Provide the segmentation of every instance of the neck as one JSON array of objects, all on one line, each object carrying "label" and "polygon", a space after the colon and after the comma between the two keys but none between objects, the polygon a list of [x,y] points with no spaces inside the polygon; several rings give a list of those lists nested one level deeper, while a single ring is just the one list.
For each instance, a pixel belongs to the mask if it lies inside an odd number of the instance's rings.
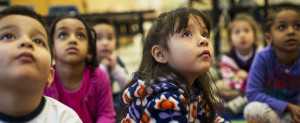
[{"label": "neck", "polygon": [[58,75],[60,80],[66,89],[71,90],[71,91],[76,89],[79,88],[82,82],[84,70],[85,68],[85,63],[74,65],[68,64],[64,64],[60,62],[57,62],[56,65],[56,71]]},{"label": "neck", "polygon": [[274,49],[278,62],[283,65],[293,65],[296,60],[297,60],[299,55],[299,51],[298,50],[294,52],[286,52],[278,51]]},{"label": "neck", "polygon": [[35,110],[38,106],[41,100],[42,96],[42,91],[37,93],[38,92],[19,92],[13,91],[6,89],[1,89],[0,92],[0,100],[1,98],[0,105],[0,112],[1,112],[8,115],[15,116],[22,116],[30,113]]},{"label": "neck", "polygon": [[246,56],[247,55],[252,51],[252,47],[248,49],[236,49],[238,53],[242,56]]}]

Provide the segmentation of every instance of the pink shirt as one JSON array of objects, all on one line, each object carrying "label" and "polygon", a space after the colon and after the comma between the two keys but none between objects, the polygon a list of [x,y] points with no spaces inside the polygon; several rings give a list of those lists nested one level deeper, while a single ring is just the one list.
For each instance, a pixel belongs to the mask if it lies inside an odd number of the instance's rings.
[{"label": "pink shirt", "polygon": [[[115,114],[114,110],[113,105],[112,95],[110,82],[107,74],[103,70],[96,68],[94,72],[94,77],[91,78],[90,73],[90,67],[86,67],[83,74],[83,81],[81,85],[78,89],[74,91],[70,91],[64,88],[56,72],[53,82],[49,88],[45,87],[44,91],[44,95],[51,97],[58,100],[64,104],[72,108],[79,116],[84,123],[107,122],[115,122]],[[53,68],[56,70],[55,65]]]}]

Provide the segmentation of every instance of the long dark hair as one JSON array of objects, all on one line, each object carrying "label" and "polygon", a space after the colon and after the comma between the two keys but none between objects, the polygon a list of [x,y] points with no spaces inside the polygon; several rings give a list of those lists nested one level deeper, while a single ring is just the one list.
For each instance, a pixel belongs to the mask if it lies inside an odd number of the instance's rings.
[{"label": "long dark hair", "polygon": [[[143,54],[141,63],[137,72],[136,71],[136,76],[140,79],[144,80],[149,87],[150,83],[151,79],[158,77],[166,76],[170,74],[170,73],[174,73],[178,78],[182,82],[187,85],[186,81],[182,75],[167,64],[157,62],[154,58],[151,53],[152,47],[155,45],[161,45],[164,49],[169,50],[167,43],[170,37],[173,33],[177,33],[186,28],[187,28],[190,15],[197,19],[197,17],[201,18],[206,26],[209,33],[211,28],[211,24],[209,18],[201,12],[195,9],[189,8],[179,8],[169,12],[163,13],[155,20],[146,37],[143,48]],[[210,109],[208,115],[202,117],[202,122],[213,122],[216,116],[216,112],[215,103],[216,103],[214,95],[215,95],[211,87],[211,77],[209,72],[207,72],[198,77],[195,81],[193,86],[198,86],[202,91],[207,104],[208,104]],[[117,117],[119,121],[122,119],[128,110],[128,106],[121,104],[122,106],[121,113],[120,111]],[[137,82],[132,79],[125,89]],[[186,86],[185,92],[188,89],[193,89],[192,87]],[[178,25],[178,28],[175,29],[175,25]],[[140,97],[144,98],[145,94]],[[201,20],[196,20],[199,21]]]},{"label": "long dark hair", "polygon": [[88,26],[85,20],[77,15],[74,16],[70,15],[64,15],[66,16],[62,16],[55,19],[50,26],[50,36],[49,38],[51,45],[54,45],[54,36],[56,25],[60,20],[68,18],[73,18],[78,20],[82,22],[84,25],[87,31],[88,43],[88,54],[89,52],[92,56],[91,58],[87,58],[86,60],[86,64],[91,66],[90,76],[93,76],[93,73],[94,71],[98,66],[99,65],[97,61],[96,46],[96,34],[94,30]]}]

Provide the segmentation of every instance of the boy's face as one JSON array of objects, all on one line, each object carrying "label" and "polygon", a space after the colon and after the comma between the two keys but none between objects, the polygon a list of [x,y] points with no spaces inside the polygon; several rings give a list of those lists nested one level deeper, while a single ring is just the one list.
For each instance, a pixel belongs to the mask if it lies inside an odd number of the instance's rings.
[{"label": "boy's face", "polygon": [[284,10],[280,12],[279,12],[275,18],[273,23],[270,29],[270,33],[265,33],[265,37],[268,42],[272,42],[271,43],[275,50],[277,50],[281,52],[289,52],[298,51],[300,44],[300,18],[299,14],[294,11],[290,10]]},{"label": "boy's face", "polygon": [[241,50],[251,50],[253,45],[255,41],[255,34],[250,24],[246,21],[236,21],[233,27],[232,26],[231,35],[231,40],[232,44],[236,49]]},{"label": "boy's face", "polygon": [[116,38],[113,26],[112,26],[108,24],[98,24],[93,27],[95,30],[97,34],[97,50],[98,60],[100,60],[105,57],[112,55],[113,51],[115,50],[116,44]]},{"label": "boy's face", "polygon": [[27,89],[34,90],[40,90],[40,91],[44,88],[45,84],[50,85],[53,79],[54,71],[51,67],[51,59],[50,52],[48,44],[48,39],[46,31],[44,27],[36,20],[30,17],[21,15],[8,15],[10,16],[3,17],[0,21],[0,71],[0,87],[9,88]]},{"label": "boy's face", "polygon": [[199,17],[198,16],[198,21],[192,16],[191,15],[188,23],[188,27],[182,30],[178,33],[174,33],[169,39],[168,44],[169,50],[166,54],[167,62],[170,66],[179,72],[186,78],[196,78],[201,74],[207,72],[210,68],[212,64],[214,55],[213,47],[208,36],[209,36],[209,33],[205,24],[203,20]]},{"label": "boy's face", "polygon": [[57,23],[55,27],[55,32],[53,36],[54,42],[54,49],[56,60],[56,62],[61,61],[65,63],[71,64],[76,63],[76,64],[85,62],[85,60],[88,54],[88,42],[87,31],[84,25],[80,20],[73,18],[67,18],[63,19],[58,22]]}]

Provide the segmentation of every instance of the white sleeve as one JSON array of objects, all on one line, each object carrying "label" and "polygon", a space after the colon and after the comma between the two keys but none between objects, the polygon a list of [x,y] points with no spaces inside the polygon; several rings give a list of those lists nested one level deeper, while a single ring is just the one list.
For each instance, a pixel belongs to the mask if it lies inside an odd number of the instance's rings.
[{"label": "white sleeve", "polygon": [[114,79],[119,85],[121,88],[122,90],[128,83],[130,78],[128,74],[126,73],[125,69],[120,66],[121,65],[116,65],[115,69],[112,70],[112,75]]}]

